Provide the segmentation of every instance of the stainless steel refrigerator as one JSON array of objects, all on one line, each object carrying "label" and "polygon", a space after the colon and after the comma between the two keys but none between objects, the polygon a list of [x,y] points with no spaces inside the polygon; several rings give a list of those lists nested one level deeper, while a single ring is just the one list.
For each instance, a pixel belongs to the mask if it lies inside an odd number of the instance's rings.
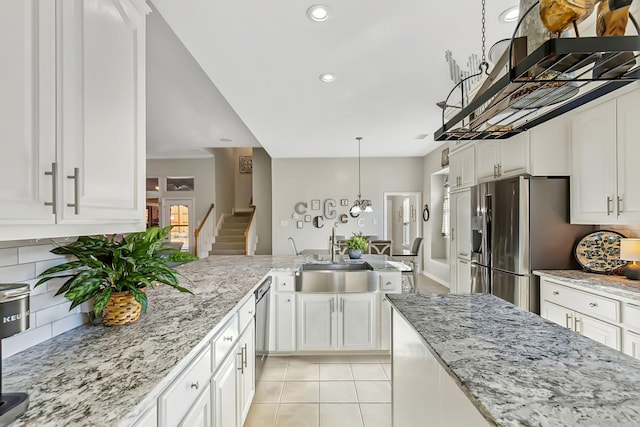
[{"label": "stainless steel refrigerator", "polygon": [[569,224],[569,179],[565,177],[536,177],[520,176],[503,180],[480,184],[471,188],[471,211],[472,255],[471,262],[472,292],[484,292],[493,294],[532,312],[539,313],[539,278],[531,274],[532,270],[543,269],[579,269],[572,253],[576,242],[584,235],[594,231],[594,226]]}]

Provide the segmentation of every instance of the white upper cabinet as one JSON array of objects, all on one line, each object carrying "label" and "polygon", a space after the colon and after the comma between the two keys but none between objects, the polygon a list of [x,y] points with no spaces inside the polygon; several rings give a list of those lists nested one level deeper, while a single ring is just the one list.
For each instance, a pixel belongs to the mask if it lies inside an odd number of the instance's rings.
[{"label": "white upper cabinet", "polygon": [[134,220],[142,218],[144,213],[144,189],[141,184],[144,174],[145,138],[144,125],[144,48],[145,17],[127,2],[98,0],[68,0],[61,3],[61,27],[59,32],[61,42],[59,102],[64,113],[61,118],[59,151],[63,206],[61,210],[62,222],[108,220]]},{"label": "white upper cabinet", "polygon": [[53,211],[54,175],[50,174],[55,160],[55,114],[55,3],[36,0],[3,0],[0,4],[0,26],[2,33],[0,40],[0,57],[4,59],[0,71],[0,137],[2,141],[2,155],[0,159],[0,226],[7,224],[52,224],[56,221]]},{"label": "white upper cabinet", "polygon": [[144,229],[145,123],[145,16],[149,9],[143,0],[89,0],[41,1],[8,0],[0,3],[0,24],[3,29],[0,53],[13,67],[0,67],[0,85],[3,95],[0,101],[1,122],[0,134],[6,142],[0,166],[0,177],[3,183],[0,193],[0,240],[9,240],[70,235],[125,232]]},{"label": "white upper cabinet", "polygon": [[634,190],[636,183],[640,181],[640,169],[634,164],[640,153],[640,147],[637,143],[637,136],[640,129],[640,94],[638,90],[578,112],[572,118],[572,168],[571,191],[571,223],[606,224],[633,224],[640,221],[640,193]]},{"label": "white upper cabinet", "polygon": [[475,163],[477,182],[485,182],[516,175],[528,173],[529,169],[529,138],[528,133],[524,132],[505,140],[496,140],[480,142],[476,144]]},{"label": "white upper cabinet", "polygon": [[529,130],[529,158],[530,168],[529,173],[534,176],[569,176],[571,172],[570,147],[570,121],[567,115],[563,115],[544,123]]},{"label": "white upper cabinet", "polygon": [[449,181],[451,191],[462,189],[475,185],[475,152],[473,144],[469,144],[451,153],[449,157],[450,164]]}]

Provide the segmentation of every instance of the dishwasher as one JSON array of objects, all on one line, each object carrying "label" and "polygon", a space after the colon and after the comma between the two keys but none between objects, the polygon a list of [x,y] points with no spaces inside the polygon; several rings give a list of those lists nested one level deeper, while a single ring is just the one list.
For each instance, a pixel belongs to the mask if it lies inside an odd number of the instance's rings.
[{"label": "dishwasher", "polygon": [[272,281],[272,277],[268,276],[255,291],[256,306],[255,311],[255,362],[255,380],[257,383],[260,379],[269,348],[269,325],[270,311],[269,307],[270,301],[270,294]]}]

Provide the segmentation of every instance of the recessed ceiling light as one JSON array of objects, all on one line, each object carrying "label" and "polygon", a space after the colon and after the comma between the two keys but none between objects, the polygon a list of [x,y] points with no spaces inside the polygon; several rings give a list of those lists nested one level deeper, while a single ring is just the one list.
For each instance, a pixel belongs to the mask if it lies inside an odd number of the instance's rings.
[{"label": "recessed ceiling light", "polygon": [[322,82],[329,83],[334,82],[336,77],[334,74],[330,73],[324,73],[320,75],[319,78]]},{"label": "recessed ceiling light", "polygon": [[502,12],[499,16],[499,21],[507,23],[516,21],[519,17],[519,6],[514,6],[509,8]]},{"label": "recessed ceiling light", "polygon": [[320,4],[316,4],[308,8],[306,13],[309,19],[315,22],[322,22],[327,20],[330,16],[329,12],[329,8],[325,5]]},{"label": "recessed ceiling light", "polygon": [[220,138],[220,141],[223,142],[232,142],[232,139],[228,138]]}]

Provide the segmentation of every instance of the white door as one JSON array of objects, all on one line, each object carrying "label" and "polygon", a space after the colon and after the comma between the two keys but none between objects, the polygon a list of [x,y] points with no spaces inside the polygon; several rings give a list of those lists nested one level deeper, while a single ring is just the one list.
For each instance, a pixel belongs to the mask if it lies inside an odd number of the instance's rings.
[{"label": "white door", "polygon": [[338,347],[342,349],[374,349],[377,345],[377,330],[376,326],[377,322],[377,295],[374,293],[364,293],[360,294],[346,294],[338,295]]},{"label": "white door", "polygon": [[294,302],[295,294],[290,292],[276,294],[276,350],[281,352],[286,351],[291,351],[295,350],[295,304]]},{"label": "white door", "polygon": [[621,341],[620,337],[621,333],[621,328],[582,314],[576,314],[575,327],[577,332],[602,344],[606,345],[619,351],[621,350]]},{"label": "white door", "polygon": [[235,427],[239,425],[238,420],[237,397],[236,368],[236,358],[233,353],[226,361],[213,378],[214,390],[214,427]]},{"label": "white door", "polygon": [[54,224],[55,217],[52,204],[54,195],[55,177],[51,173],[55,157],[56,119],[55,90],[55,3],[51,1],[25,0],[3,0],[0,4],[0,26],[2,33],[0,40],[0,54],[3,64],[0,68],[0,139],[2,143],[2,155],[0,161],[0,224]]},{"label": "white door", "polygon": [[468,260],[470,260],[471,254],[471,216],[470,195],[470,191],[468,189],[451,195],[452,203],[455,203],[455,235],[453,240],[456,250],[456,257]]},{"label": "white door", "polygon": [[616,200],[616,101],[612,100],[577,113],[571,119],[572,164],[571,189],[571,223],[606,224],[617,223],[615,206]]},{"label": "white door", "polygon": [[194,405],[187,413],[180,424],[181,427],[210,427],[213,425],[212,420],[212,402],[211,397],[210,388],[208,385],[205,390],[201,394]]},{"label": "white door", "polygon": [[65,0],[58,3],[61,24],[58,33],[58,72],[58,106],[59,112],[58,147],[60,194],[62,205],[59,210],[62,223],[113,222],[132,222],[144,220],[145,198],[144,176],[145,164],[145,122],[144,118],[145,82],[144,57],[145,15],[127,1],[79,0]]},{"label": "white door", "polygon": [[332,349],[336,347],[336,333],[337,329],[336,320],[336,296],[333,294],[297,294],[298,344],[298,350],[323,349]]},{"label": "white door", "polygon": [[625,331],[623,341],[624,339],[624,353],[637,359],[640,359],[640,335],[630,331]]},{"label": "white door", "polygon": [[617,193],[616,206],[619,222],[623,224],[636,224],[640,222],[640,192],[638,188],[640,181],[640,168],[636,162],[640,157],[640,144],[638,140],[640,133],[640,91],[636,90],[617,99],[617,122],[618,126],[617,133]]},{"label": "white door", "polygon": [[238,403],[239,417],[242,425],[248,414],[255,391],[255,350],[254,323],[252,320],[238,342],[238,351],[240,354],[240,360],[241,366],[238,367],[239,379],[238,383],[239,391],[239,399]]},{"label": "white door", "polygon": [[495,180],[497,172],[499,141],[484,141],[476,143],[475,150],[475,165],[477,180],[477,182],[483,182]]},{"label": "white door", "polygon": [[566,308],[544,300],[541,303],[541,317],[542,317],[552,322],[570,329],[574,330],[573,311]]},{"label": "white door", "polygon": [[193,252],[194,238],[194,199],[180,199],[162,198],[162,204],[163,214],[161,219],[162,227],[173,226],[168,237],[169,242],[182,244],[181,250],[187,252]]}]

